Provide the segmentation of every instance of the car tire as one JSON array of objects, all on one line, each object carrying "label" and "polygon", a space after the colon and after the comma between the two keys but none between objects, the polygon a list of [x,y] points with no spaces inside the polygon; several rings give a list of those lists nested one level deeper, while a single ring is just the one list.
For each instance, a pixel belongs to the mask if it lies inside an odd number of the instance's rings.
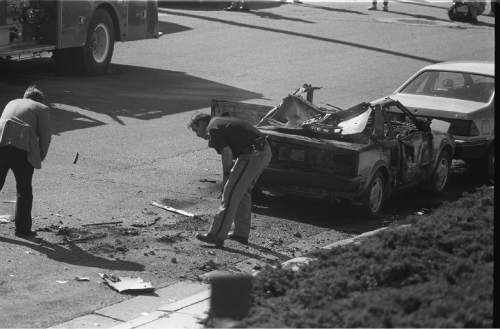
[{"label": "car tire", "polygon": [[489,184],[494,185],[495,181],[495,151],[494,142],[490,147],[488,153],[486,157],[486,162],[487,166],[486,170],[487,174],[487,180]]},{"label": "car tire", "polygon": [[427,184],[427,188],[430,192],[439,193],[443,191],[448,181],[450,172],[451,162],[451,155],[447,150],[443,150],[440,154],[436,165],[430,179]]},{"label": "car tire", "polygon": [[379,169],[373,176],[363,196],[362,203],[362,208],[364,213],[370,217],[374,217],[379,213],[382,208],[385,196],[386,185],[386,181],[385,177]]},{"label": "car tire", "polygon": [[86,43],[83,47],[79,48],[80,72],[86,75],[95,75],[105,73],[113,54],[115,38],[115,34],[113,22],[108,12],[104,9],[101,8],[96,10],[95,14],[93,16],[89,26]]},{"label": "car tire", "polygon": [[473,160],[468,162],[471,172],[474,176],[482,182],[489,184],[494,185],[495,179],[495,148],[493,142],[488,149],[485,155],[478,159]]}]

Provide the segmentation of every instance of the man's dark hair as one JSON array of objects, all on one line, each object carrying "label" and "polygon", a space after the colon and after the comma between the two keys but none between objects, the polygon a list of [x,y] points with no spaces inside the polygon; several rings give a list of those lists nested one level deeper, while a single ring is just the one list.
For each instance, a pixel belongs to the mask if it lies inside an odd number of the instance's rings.
[{"label": "man's dark hair", "polygon": [[37,102],[43,103],[45,100],[45,96],[42,91],[41,91],[34,85],[30,85],[26,90],[24,94],[24,98],[33,100]]},{"label": "man's dark hair", "polygon": [[197,126],[200,124],[198,123],[204,122],[208,124],[211,119],[211,115],[204,113],[198,113],[192,118],[188,125],[189,128],[193,128],[193,126]]}]

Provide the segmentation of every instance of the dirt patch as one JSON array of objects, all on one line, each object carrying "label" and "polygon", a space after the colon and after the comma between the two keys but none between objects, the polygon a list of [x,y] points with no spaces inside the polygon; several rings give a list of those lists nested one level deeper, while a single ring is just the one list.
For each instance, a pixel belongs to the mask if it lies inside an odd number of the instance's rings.
[{"label": "dirt patch", "polygon": [[493,188],[483,187],[472,193],[467,193],[459,200],[445,205],[430,215],[417,215],[411,218],[412,226],[405,228],[395,226],[372,237],[358,245],[350,245],[327,251],[322,251],[312,254],[317,259],[297,272],[288,269],[267,267],[255,278],[252,296],[252,308],[248,316],[238,324],[242,327],[491,327],[493,308],[493,226],[494,192]]}]

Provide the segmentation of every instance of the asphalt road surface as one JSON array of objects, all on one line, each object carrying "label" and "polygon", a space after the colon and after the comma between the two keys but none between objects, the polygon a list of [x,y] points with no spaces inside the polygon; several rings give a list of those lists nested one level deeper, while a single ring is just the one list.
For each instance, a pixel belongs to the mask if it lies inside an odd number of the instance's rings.
[{"label": "asphalt road surface", "polygon": [[[278,4],[247,12],[225,12],[209,6],[161,6],[160,12],[161,39],[117,44],[109,73],[96,77],[56,76],[51,60],[43,59],[4,65],[0,77],[0,106],[21,95],[28,84],[34,82],[46,93],[53,107],[52,114],[55,135],[47,159],[34,176],[34,229],[38,229],[38,239],[30,241],[15,238],[12,224],[0,224],[0,327],[40,327],[53,325],[127,298],[101,284],[98,273],[139,276],[159,287],[181,280],[193,279],[213,267],[231,269],[231,265],[246,258],[265,263],[287,259],[321,244],[384,226],[419,211],[431,211],[443,201],[455,199],[479,183],[457,166],[445,195],[437,200],[417,191],[406,192],[389,201],[379,219],[363,219],[354,209],[301,199],[267,198],[255,202],[251,243],[248,247],[229,241],[225,250],[208,248],[194,239],[196,231],[205,231],[218,205],[221,168],[217,154],[186,127],[187,122],[197,111],[208,112],[211,99],[215,98],[274,105],[305,82],[323,88],[315,93],[315,104],[328,103],[343,107],[374,99],[389,93],[422,66],[446,60],[494,60],[494,17],[481,16],[479,25],[449,22],[446,13],[449,2],[390,2],[390,12],[370,12],[366,2]],[[0,215],[13,212],[15,198],[14,180],[11,173],[0,196]],[[200,218],[195,220],[163,211],[150,205],[155,200],[198,214]],[[74,281],[75,276],[90,277],[90,282]],[[107,225],[87,225],[101,222],[119,222]]]}]

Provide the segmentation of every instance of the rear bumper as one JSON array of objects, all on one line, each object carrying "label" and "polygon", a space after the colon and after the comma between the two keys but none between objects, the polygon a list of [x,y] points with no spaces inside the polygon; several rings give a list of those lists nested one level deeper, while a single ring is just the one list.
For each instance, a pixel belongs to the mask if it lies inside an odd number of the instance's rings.
[{"label": "rear bumper", "polygon": [[466,160],[472,160],[479,159],[485,155],[492,141],[487,140],[471,141],[456,139],[455,142],[455,153],[454,157],[459,159]]},{"label": "rear bumper", "polygon": [[316,198],[344,198],[353,200],[360,196],[363,191],[364,184],[367,178],[361,176],[353,177],[346,177],[334,175],[299,171],[295,170],[271,168],[267,168],[261,175],[257,184],[261,188],[272,192],[290,194]]}]

